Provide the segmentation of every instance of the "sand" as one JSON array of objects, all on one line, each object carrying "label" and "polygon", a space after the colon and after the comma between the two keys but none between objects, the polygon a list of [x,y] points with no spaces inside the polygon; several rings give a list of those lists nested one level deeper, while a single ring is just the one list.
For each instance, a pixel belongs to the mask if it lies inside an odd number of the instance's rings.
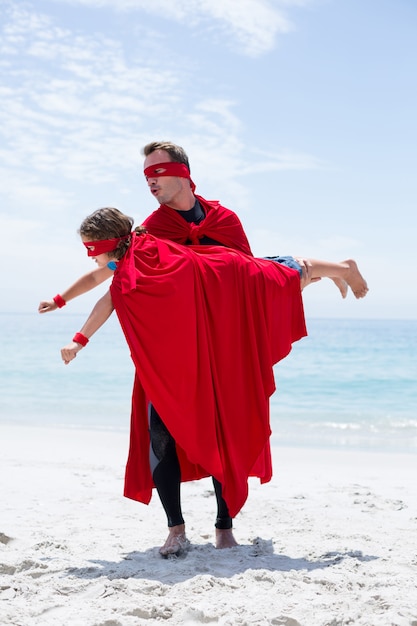
[{"label": "sand", "polygon": [[183,485],[183,506],[191,548],[186,557],[162,559],[157,550],[166,538],[166,522],[157,496],[148,507],[122,497],[128,438],[127,432],[50,429],[0,424],[1,459],[0,576],[0,624],[18,626],[126,626],[143,624],[325,626],[417,626],[417,455],[403,454],[274,447],[274,478],[267,486],[251,480],[249,501],[233,523],[239,547],[218,551],[213,546],[215,503],[210,479]]}]

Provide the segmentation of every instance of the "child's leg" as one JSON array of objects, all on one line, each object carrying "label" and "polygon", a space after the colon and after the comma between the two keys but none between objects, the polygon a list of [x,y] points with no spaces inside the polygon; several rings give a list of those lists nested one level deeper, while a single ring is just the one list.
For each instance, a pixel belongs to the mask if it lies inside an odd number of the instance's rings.
[{"label": "child's leg", "polygon": [[314,259],[309,259],[306,261],[310,264],[311,270],[311,276],[312,280],[326,277],[332,279],[340,290],[342,297],[346,297],[347,293],[347,287],[350,287],[356,298],[361,298],[365,296],[368,291],[367,283],[360,273],[355,261],[351,259],[346,260],[339,263],[335,263]]}]

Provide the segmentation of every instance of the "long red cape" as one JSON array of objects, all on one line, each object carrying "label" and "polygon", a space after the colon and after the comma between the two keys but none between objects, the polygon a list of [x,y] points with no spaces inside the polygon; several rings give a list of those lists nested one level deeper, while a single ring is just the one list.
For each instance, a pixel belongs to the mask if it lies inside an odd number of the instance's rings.
[{"label": "long red cape", "polygon": [[134,236],[132,244],[116,270],[111,287],[112,299],[130,349],[136,372],[132,401],[131,438],[125,480],[125,496],[146,503],[151,499],[153,484],[149,463],[149,442],[147,404],[151,401],[177,443],[183,482],[211,475],[219,480],[232,517],[238,513],[247,498],[249,475],[258,476],[263,483],[271,479],[272,472],[269,443],[269,398],[275,389],[273,365],[289,353],[292,343],[306,335],[298,272],[273,262],[254,258],[224,247],[200,246],[186,247],[148,235]]},{"label": "long red cape", "polygon": [[236,214],[223,206],[217,201],[208,201],[200,196],[196,196],[205,213],[205,218],[198,224],[188,222],[175,210],[165,205],[161,205],[143,223],[149,233],[157,237],[183,244],[190,240],[193,245],[198,245],[201,237],[206,236],[225,246],[242,251],[247,254],[252,255],[249,243],[240,221]]}]

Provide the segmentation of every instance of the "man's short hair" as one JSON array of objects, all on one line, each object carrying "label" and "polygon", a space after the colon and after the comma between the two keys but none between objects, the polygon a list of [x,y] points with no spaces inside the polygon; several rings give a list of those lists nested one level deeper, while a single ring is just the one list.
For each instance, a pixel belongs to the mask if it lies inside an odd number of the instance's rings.
[{"label": "man's short hair", "polygon": [[145,145],[143,149],[143,153],[145,157],[157,150],[163,150],[167,152],[170,156],[172,161],[182,163],[186,165],[190,171],[190,167],[188,157],[184,149],[180,146],[168,141],[155,141]]}]

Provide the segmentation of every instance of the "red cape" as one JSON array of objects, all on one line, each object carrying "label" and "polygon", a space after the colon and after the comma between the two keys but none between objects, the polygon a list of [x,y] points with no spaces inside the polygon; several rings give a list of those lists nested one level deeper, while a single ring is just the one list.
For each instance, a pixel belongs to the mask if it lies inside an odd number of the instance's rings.
[{"label": "red cape", "polygon": [[239,250],[247,254],[252,255],[249,243],[240,221],[236,214],[223,206],[217,201],[208,201],[200,196],[196,196],[207,216],[199,224],[189,223],[175,210],[163,204],[142,223],[150,234],[163,239],[168,239],[177,243],[184,244],[189,240],[194,245],[199,245],[199,240],[205,235],[224,246]]},{"label": "red cape", "polygon": [[233,517],[239,512],[247,497],[249,475],[258,476],[263,483],[271,479],[272,472],[269,443],[269,398],[275,389],[273,365],[289,353],[292,343],[306,335],[299,275],[296,271],[270,261],[257,259],[224,247],[200,246],[187,247],[149,235],[135,236],[132,244],[116,270],[111,287],[112,299],[130,349],[136,372],[132,403],[131,440],[125,480],[125,496],[146,503],[150,502],[153,485],[149,464],[149,443],[147,402],[151,401],[177,443],[183,481],[212,475],[222,484],[223,496]]}]

